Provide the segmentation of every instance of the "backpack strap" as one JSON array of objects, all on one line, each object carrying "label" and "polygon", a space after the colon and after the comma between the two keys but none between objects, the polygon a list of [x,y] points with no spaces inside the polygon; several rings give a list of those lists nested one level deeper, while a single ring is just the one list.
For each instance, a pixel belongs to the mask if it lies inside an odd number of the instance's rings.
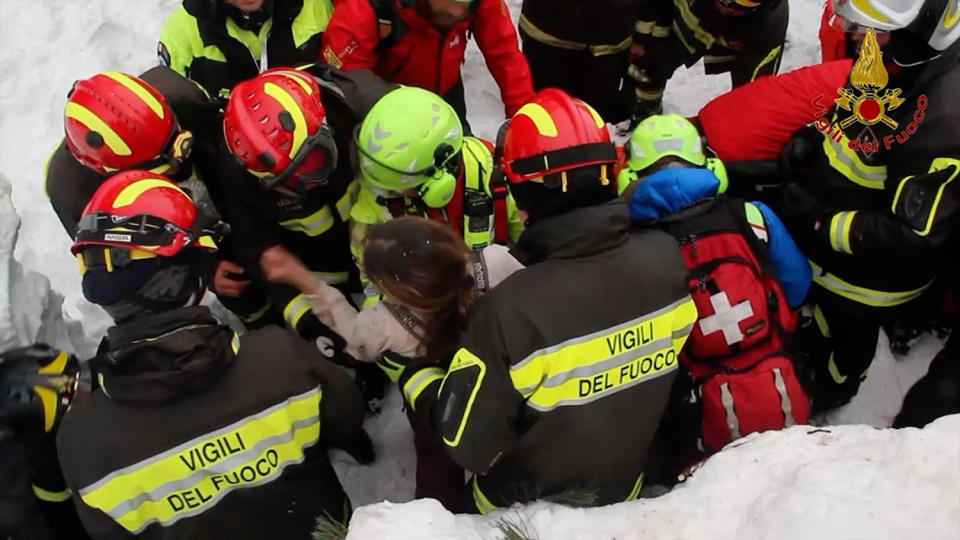
[{"label": "backpack strap", "polygon": [[415,314],[408,308],[395,304],[387,300],[382,300],[381,302],[400,324],[404,326],[409,332],[422,342],[426,339],[426,324]]},{"label": "backpack strap", "polygon": [[507,198],[509,191],[505,175],[498,169],[491,174],[489,181],[489,186],[493,201],[494,221],[494,239],[496,243],[507,244],[509,240],[509,222]]},{"label": "backpack strap", "polygon": [[[409,28],[407,24],[402,18],[394,0],[369,0],[370,3],[374,10],[378,20],[379,30],[379,41],[375,48],[379,52],[385,51],[395,46],[403,40]],[[401,7],[416,7],[415,1],[411,0],[400,0]]]}]

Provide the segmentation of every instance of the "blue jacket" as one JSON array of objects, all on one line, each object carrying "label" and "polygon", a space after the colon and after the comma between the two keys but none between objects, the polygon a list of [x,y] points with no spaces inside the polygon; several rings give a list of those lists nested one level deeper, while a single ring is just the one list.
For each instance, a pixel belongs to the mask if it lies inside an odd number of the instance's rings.
[{"label": "blue jacket", "polygon": [[[672,168],[659,171],[641,181],[629,202],[631,218],[636,221],[656,220],[685,209],[717,194],[720,183],[712,171],[701,168]],[[788,303],[793,307],[799,306],[805,298],[811,285],[812,271],[807,258],[800,250],[782,222],[770,208],[762,202],[749,202],[759,209],[766,223],[769,239],[767,243],[769,254],[775,266]]]}]

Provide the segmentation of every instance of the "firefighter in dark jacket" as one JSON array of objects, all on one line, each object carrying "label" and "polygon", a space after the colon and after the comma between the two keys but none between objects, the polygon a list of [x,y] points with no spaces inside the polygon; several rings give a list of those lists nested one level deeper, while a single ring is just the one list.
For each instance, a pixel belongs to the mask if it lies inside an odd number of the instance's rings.
[{"label": "firefighter in dark jacket", "polygon": [[102,185],[85,210],[74,250],[83,270],[83,290],[87,299],[104,307],[115,321],[95,362],[100,387],[84,400],[74,402],[64,418],[57,437],[59,460],[86,530],[95,538],[242,538],[255,537],[308,538],[319,515],[342,521],[349,517],[349,502],[326,455],[328,445],[340,445],[364,461],[372,460],[372,448],[362,429],[363,401],[348,376],[323,358],[314,346],[286,330],[271,326],[239,336],[217,323],[207,308],[197,305],[204,291],[204,267],[215,242],[189,196],[166,178],[146,171],[134,170],[116,175]]},{"label": "firefighter in dark jacket", "polygon": [[247,292],[244,304],[232,299],[248,289],[249,280],[242,276],[244,269],[237,264],[238,254],[246,252],[246,240],[257,231],[248,214],[233,209],[233,181],[246,173],[221,146],[221,123],[219,111],[196,84],[165,67],[155,67],[137,77],[116,72],[105,72],[74,83],[65,110],[65,139],[54,152],[46,166],[46,192],[65,230],[73,238],[84,207],[98,187],[114,172],[138,168],[147,169],[171,178],[187,189],[205,214],[216,216],[220,210],[230,214],[233,233],[222,246],[212,288],[247,325],[254,327],[283,320],[278,317],[269,319],[265,295]]},{"label": "firefighter in dark jacket", "polygon": [[960,174],[960,110],[956,96],[960,86],[960,23],[943,0],[918,2],[903,12],[893,0],[865,0],[861,2],[837,2],[835,19],[863,40],[860,55],[835,107],[821,120],[798,131],[784,149],[782,162],[797,182],[787,185],[775,208],[809,259],[814,270],[815,336],[819,342],[810,395],[817,409],[831,408],[847,402],[855,394],[873,358],[877,343],[879,325],[917,309],[935,310],[926,301],[935,291],[933,280],[945,272],[957,249],[956,232],[960,226],[960,184],[954,181]]},{"label": "firefighter in dark jacket", "polygon": [[55,438],[61,419],[69,404],[79,391],[89,390],[89,372],[82,368],[77,358],[66,351],[55,349],[41,343],[0,352],[0,538],[79,540],[89,539],[81,524],[58,463]]},{"label": "firefighter in dark jacket", "polygon": [[632,80],[627,73],[636,20],[643,0],[606,0],[598,2],[584,2],[576,0],[524,0],[519,20],[519,32],[536,90],[552,87],[559,88],[592,105],[607,122],[618,123],[630,116],[635,97]]},{"label": "firefighter in dark jacket", "polygon": [[[354,128],[380,95],[392,87],[367,70],[341,72],[320,64],[301,70],[277,68],[238,85],[226,108],[222,127],[228,149],[247,171],[233,181],[232,197],[237,206],[224,214],[228,221],[245,216],[255,224],[238,249],[238,263],[256,278],[257,290],[267,290],[267,309],[282,317],[285,324],[305,338],[315,341],[337,359],[345,342],[314,315],[306,297],[293,287],[266,282],[259,266],[265,255],[299,258],[318,278],[339,289],[347,297],[360,290],[359,274],[350,250],[350,235],[347,223],[359,188],[349,158]],[[366,374],[359,379],[371,397],[381,397],[386,380],[374,365],[363,363],[355,367]],[[237,301],[256,304],[241,297]]]},{"label": "firefighter in dark jacket", "polygon": [[648,447],[663,413],[677,367],[677,356],[698,314],[686,288],[684,264],[675,241],[663,232],[648,230],[631,233],[627,205],[614,199],[612,168],[618,157],[602,118],[586,104],[556,89],[543,90],[511,119],[503,137],[502,166],[518,204],[529,220],[514,252],[528,268],[516,272],[475,304],[459,348],[449,366],[410,365],[398,381],[409,405],[434,423],[452,458],[472,472],[473,497],[480,513],[541,498],[581,505],[602,505],[636,498],[641,488]]},{"label": "firefighter in dark jacket", "polygon": [[637,103],[633,121],[638,122],[647,116],[662,113],[662,98],[667,81],[680,65],[691,66],[703,57],[706,74],[730,73],[733,87],[738,87],[763,75],[777,74],[782,56],[789,15],[788,0],[645,0],[636,27],[634,55],[628,74],[635,80]]},{"label": "firefighter in dark jacket", "polygon": [[272,67],[293,67],[313,63],[318,57],[323,32],[326,28],[334,9],[331,0],[184,0],[165,21],[158,46],[158,52],[160,63],[197,82],[214,98],[227,99],[231,90],[236,84]]}]

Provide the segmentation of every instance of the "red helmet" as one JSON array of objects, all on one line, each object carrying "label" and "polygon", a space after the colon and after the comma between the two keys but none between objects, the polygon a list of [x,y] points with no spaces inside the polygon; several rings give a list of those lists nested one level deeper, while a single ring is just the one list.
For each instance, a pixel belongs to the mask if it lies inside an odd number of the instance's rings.
[{"label": "red helmet", "polygon": [[269,70],[252,79],[240,83],[233,90],[224,115],[224,134],[228,147],[241,164],[260,179],[265,186],[272,187],[282,183],[296,189],[312,183],[324,182],[337,163],[337,151],[333,136],[326,122],[326,113],[321,101],[321,90],[315,79],[309,74],[289,68],[278,68]]},{"label": "red helmet", "polygon": [[[190,196],[171,180],[161,175],[143,170],[131,170],[114,175],[101,185],[88,203],[79,222],[76,240],[72,248],[72,253],[77,254],[90,246],[103,246],[121,248],[143,258],[154,256],[172,257],[187,247],[195,245],[209,249],[217,249],[209,230],[202,230],[197,208]],[[110,256],[106,256],[106,267],[111,268]]]},{"label": "red helmet", "polygon": [[[543,177],[586,166],[613,164],[618,160],[615,146],[603,120],[595,110],[583,101],[576,99],[559,89],[549,88],[538,92],[532,100],[523,106],[501,129],[497,146],[502,150],[500,166],[511,183],[531,181],[543,181]],[[602,177],[604,185],[609,181],[604,170]]]},{"label": "red helmet", "polygon": [[163,95],[138,77],[115,72],[105,72],[76,82],[68,97],[64,115],[65,123],[66,145],[75,158],[86,166],[103,173],[139,167],[162,172],[180,164],[188,155],[192,144],[190,132],[180,131],[174,114]]}]

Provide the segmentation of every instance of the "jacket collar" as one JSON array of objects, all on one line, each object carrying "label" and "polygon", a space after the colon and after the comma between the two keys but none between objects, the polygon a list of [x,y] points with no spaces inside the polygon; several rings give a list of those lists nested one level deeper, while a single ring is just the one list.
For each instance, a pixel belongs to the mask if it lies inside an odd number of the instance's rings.
[{"label": "jacket collar", "polygon": [[106,395],[118,401],[155,405],[172,402],[187,395],[199,392],[211,386],[222,372],[230,366],[235,356],[231,348],[232,332],[226,327],[220,326],[206,307],[188,307],[144,317],[107,330],[108,350],[96,358],[96,369],[101,377],[101,385]]},{"label": "jacket collar", "polygon": [[707,168],[674,168],[661,170],[640,181],[629,202],[631,219],[638,221],[654,221],[679,212],[717,195],[720,183],[714,173]]},{"label": "jacket collar", "polygon": [[581,208],[534,223],[524,231],[512,253],[524,266],[550,259],[576,258],[588,256],[609,250],[626,242],[630,227],[630,218],[626,202],[615,200],[605,204]]}]

